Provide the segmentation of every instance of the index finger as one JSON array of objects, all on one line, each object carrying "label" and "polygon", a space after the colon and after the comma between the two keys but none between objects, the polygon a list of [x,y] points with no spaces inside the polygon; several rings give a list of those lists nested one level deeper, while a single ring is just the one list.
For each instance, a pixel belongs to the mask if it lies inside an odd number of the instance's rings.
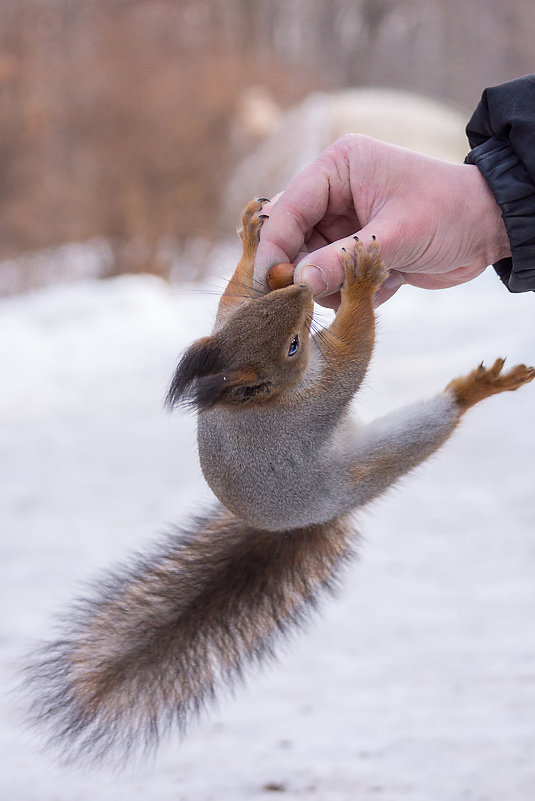
[{"label": "index finger", "polygon": [[303,248],[306,235],[324,216],[328,208],[329,194],[329,182],[327,176],[314,164],[306,168],[294,178],[269,211],[269,217],[263,225],[255,260],[254,278],[266,286],[266,272],[275,264],[283,262],[293,262]]}]

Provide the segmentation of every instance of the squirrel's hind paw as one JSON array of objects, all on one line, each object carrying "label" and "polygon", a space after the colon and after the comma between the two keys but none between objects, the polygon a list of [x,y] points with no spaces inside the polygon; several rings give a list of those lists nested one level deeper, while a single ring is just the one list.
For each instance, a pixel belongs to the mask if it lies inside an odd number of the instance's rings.
[{"label": "squirrel's hind paw", "polygon": [[264,221],[268,215],[263,215],[259,214],[265,204],[269,202],[269,198],[259,197],[250,201],[243,212],[241,220],[241,227],[238,228],[238,234],[244,243],[247,243],[256,248],[259,237],[259,233]]},{"label": "squirrel's hind paw", "polygon": [[380,287],[388,275],[388,271],[381,260],[380,248],[375,238],[368,247],[356,237],[352,249],[343,248],[342,259],[345,270],[345,276],[344,289],[359,288],[367,287],[375,291]]},{"label": "squirrel's hind paw", "polygon": [[499,357],[490,368],[486,368],[482,363],[466,376],[453,380],[445,389],[453,392],[462,411],[464,411],[487,397],[506,391],[514,391],[535,378],[535,368],[523,364],[517,365],[507,372],[502,372],[505,360]]}]

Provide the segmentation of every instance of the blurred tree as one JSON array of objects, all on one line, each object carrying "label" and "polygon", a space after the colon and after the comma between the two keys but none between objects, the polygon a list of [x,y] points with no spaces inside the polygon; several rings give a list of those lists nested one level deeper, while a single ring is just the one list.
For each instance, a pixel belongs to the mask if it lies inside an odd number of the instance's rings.
[{"label": "blurred tree", "polygon": [[113,245],[116,271],[148,269],[165,272],[162,254],[192,238],[218,235],[219,209],[228,176],[238,160],[276,116],[276,104],[286,108],[312,90],[368,85],[409,88],[473,108],[483,87],[531,71],[535,20],[531,0],[512,0],[504,6],[499,0],[296,0],[273,0],[265,4],[250,0],[0,0],[0,257],[63,242],[104,235]]}]

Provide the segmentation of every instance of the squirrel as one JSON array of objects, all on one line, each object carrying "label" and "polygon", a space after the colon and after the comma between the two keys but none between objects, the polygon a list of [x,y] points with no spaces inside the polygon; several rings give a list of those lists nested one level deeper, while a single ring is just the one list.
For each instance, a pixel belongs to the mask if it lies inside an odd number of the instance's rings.
[{"label": "squirrel", "polygon": [[374,295],[387,275],[376,240],[367,246],[355,237],[354,247],[341,252],[345,273],[340,305],[330,327],[312,332],[313,296],[307,284],[292,284],[267,292],[253,281],[253,265],[263,219],[263,198],[249,202],[241,218],[242,256],[220,300],[213,333],[194,342],[180,359],[167,394],[167,406],[191,406],[198,412],[198,448],[202,471],[217,500],[217,505],[183,531],[174,531],[153,553],[112,572],[96,584],[92,596],[77,602],[55,640],[43,646],[26,669],[33,696],[31,718],[46,726],[68,761],[81,756],[98,761],[118,748],[123,757],[139,746],[149,750],[166,730],[175,727],[183,734],[190,722],[221,689],[242,679],[246,665],[273,656],[277,640],[305,620],[323,594],[333,591],[355,545],[350,513],[381,495],[399,479],[434,453],[452,434],[467,409],[494,394],[518,388],[535,378],[535,368],[519,365],[504,373],[504,359],[451,381],[442,393],[360,427],[351,418],[349,407],[364,378],[373,351],[375,331]]}]

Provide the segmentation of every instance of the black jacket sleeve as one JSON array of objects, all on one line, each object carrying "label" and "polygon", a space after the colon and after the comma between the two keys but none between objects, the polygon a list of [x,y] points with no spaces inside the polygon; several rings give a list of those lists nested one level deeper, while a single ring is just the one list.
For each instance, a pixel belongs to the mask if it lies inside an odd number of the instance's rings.
[{"label": "black jacket sleeve", "polygon": [[501,279],[512,292],[535,290],[535,73],[485,90],[481,100],[466,128],[471,150],[465,162],[477,165],[487,181],[501,209],[511,246],[512,258],[501,259],[494,267]]}]

